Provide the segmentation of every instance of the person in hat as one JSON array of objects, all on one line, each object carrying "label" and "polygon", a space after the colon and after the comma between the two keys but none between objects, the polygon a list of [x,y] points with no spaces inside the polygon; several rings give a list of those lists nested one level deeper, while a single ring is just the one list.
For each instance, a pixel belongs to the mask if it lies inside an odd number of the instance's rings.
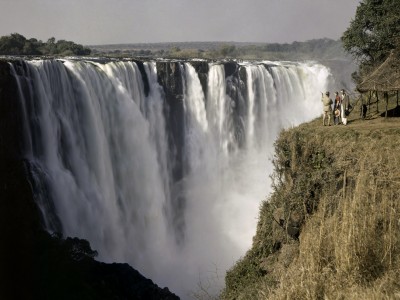
[{"label": "person in hat", "polygon": [[323,126],[325,126],[325,122],[326,116],[328,119],[328,126],[330,126],[330,121],[332,113],[332,106],[333,102],[331,98],[329,96],[330,94],[328,90],[325,94],[326,95],[322,94],[322,98],[321,100],[323,104]]}]

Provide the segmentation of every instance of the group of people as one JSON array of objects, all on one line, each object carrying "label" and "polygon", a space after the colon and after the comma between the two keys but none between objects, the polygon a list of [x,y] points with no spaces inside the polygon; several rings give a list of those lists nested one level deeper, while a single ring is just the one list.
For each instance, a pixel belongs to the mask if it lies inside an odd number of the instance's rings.
[{"label": "group of people", "polygon": [[[351,109],[349,97],[344,89],[341,90],[341,95],[337,92],[335,92],[335,98],[334,102],[331,100],[329,90],[324,95],[322,92],[323,114],[323,126],[326,126],[326,118],[327,120],[327,125],[330,126],[332,116],[333,120],[333,124],[336,125],[342,124],[347,126],[347,117],[349,113],[350,107]],[[332,106],[333,103],[333,107]]]}]

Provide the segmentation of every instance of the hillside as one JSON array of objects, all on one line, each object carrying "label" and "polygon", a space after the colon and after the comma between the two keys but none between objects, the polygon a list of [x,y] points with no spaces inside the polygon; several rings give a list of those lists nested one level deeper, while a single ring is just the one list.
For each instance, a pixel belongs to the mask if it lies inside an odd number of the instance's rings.
[{"label": "hillside", "polygon": [[[400,121],[397,106],[397,117],[384,119],[381,114],[384,110],[382,102],[377,113],[376,102],[371,108],[365,121],[360,119],[358,104],[353,111],[348,125],[322,126],[321,118],[295,128],[282,131],[275,144],[273,192],[261,206],[257,230],[252,247],[240,261],[227,273],[225,289],[220,299],[391,299],[400,297],[400,152]],[[396,107],[396,99],[391,99],[391,108]]]}]

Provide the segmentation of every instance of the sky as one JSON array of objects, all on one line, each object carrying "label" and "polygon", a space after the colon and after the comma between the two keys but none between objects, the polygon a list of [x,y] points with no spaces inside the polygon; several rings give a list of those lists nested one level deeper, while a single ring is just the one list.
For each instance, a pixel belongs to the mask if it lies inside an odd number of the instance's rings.
[{"label": "sky", "polygon": [[80,44],[87,45],[130,43],[178,42],[201,41],[287,43],[295,41],[304,41],[317,38],[327,38],[338,39],[347,28],[361,0],[0,0],[0,36],[19,33],[28,38],[35,38],[45,41],[51,37],[73,41]]}]

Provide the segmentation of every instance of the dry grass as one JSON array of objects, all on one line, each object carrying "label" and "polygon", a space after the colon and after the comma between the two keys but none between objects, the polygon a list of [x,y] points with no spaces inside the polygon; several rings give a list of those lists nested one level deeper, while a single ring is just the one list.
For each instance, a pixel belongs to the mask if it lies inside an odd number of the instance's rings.
[{"label": "dry grass", "polygon": [[[337,193],[343,197],[336,197],[334,205],[337,209],[332,210],[332,197],[324,196],[320,201],[318,210],[305,222],[299,242],[299,255],[279,280],[281,285],[269,295],[271,299],[394,299],[400,296],[400,168],[399,155],[382,148],[380,143],[373,143],[354,169],[360,171],[355,175],[356,183],[344,194],[344,188]],[[381,141],[389,144],[393,143],[392,137],[387,141]],[[400,150],[400,144],[397,138],[396,148]]]},{"label": "dry grass", "polygon": [[[370,115],[368,120],[362,120],[354,113],[348,126],[338,126],[322,127],[320,119],[283,132],[276,142],[274,192],[261,208],[257,231],[252,248],[240,262],[228,272],[226,288],[221,295],[221,299],[400,299],[400,118],[386,119]],[[300,233],[298,239],[289,233],[288,228],[300,224]]]}]

